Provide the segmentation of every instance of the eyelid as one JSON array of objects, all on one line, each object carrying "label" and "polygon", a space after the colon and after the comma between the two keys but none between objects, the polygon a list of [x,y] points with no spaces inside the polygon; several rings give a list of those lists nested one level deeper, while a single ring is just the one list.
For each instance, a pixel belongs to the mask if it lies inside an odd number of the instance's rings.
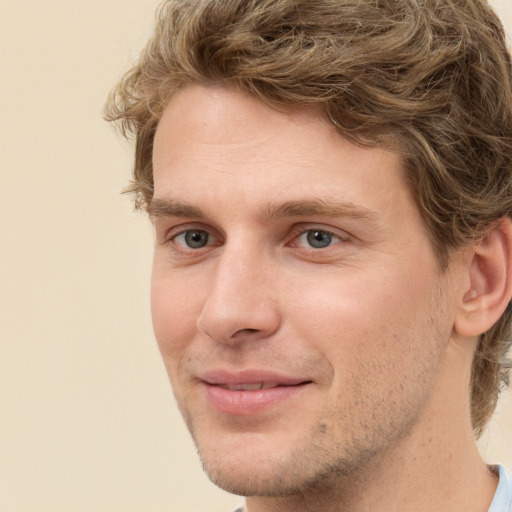
[{"label": "eyelid", "polygon": [[200,230],[210,232],[212,228],[208,226],[206,226],[200,222],[193,221],[189,222],[185,221],[186,222],[174,223],[169,222],[162,228],[163,236],[161,237],[166,239],[164,240],[169,240],[178,235],[187,231],[196,230]]},{"label": "eyelid", "polygon": [[196,227],[183,227],[185,228],[174,230],[169,230],[169,231],[166,237],[168,241],[169,241],[173,240],[182,235],[183,235],[188,232],[194,231],[199,232],[199,231],[207,233],[210,235],[211,233],[207,229]]},{"label": "eyelid", "polygon": [[[314,223],[305,223],[294,226],[290,236],[291,240],[287,245],[291,242],[295,241],[302,235],[310,231],[314,231],[315,230],[330,234],[335,237],[341,241],[349,241],[353,238],[346,231],[328,226],[320,224]],[[317,249],[311,248],[311,250],[319,250]]]}]

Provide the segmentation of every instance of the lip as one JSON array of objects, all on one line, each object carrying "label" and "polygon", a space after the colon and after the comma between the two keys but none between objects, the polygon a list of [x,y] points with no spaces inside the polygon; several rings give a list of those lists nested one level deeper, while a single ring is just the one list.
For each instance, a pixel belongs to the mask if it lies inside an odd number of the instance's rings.
[{"label": "lip", "polygon": [[[198,376],[201,386],[204,390],[208,405],[216,411],[224,414],[240,416],[248,416],[264,412],[271,409],[275,406],[279,406],[303,393],[313,382],[306,377],[290,376],[277,372],[265,370],[248,370],[233,372],[222,370],[211,370],[203,373]],[[260,382],[264,386],[260,389],[254,389]]]}]

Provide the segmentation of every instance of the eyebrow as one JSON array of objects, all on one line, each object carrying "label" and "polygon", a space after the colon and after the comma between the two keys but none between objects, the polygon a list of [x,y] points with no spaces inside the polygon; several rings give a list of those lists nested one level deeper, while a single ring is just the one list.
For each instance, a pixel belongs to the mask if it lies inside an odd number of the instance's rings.
[{"label": "eyebrow", "polygon": [[198,219],[203,219],[208,217],[207,213],[200,208],[172,199],[167,199],[153,198],[150,202],[147,209],[150,218],[153,219],[164,217],[178,217]]},{"label": "eyebrow", "polygon": [[261,217],[264,219],[271,219],[283,217],[317,216],[336,217],[348,217],[373,221],[377,221],[377,214],[373,211],[364,207],[356,205],[349,201],[342,201],[318,199],[312,200],[293,200],[280,203],[270,203],[264,207]]},{"label": "eyebrow", "polygon": [[[328,217],[346,217],[376,222],[378,217],[374,211],[347,201],[316,199],[312,200],[292,200],[279,203],[273,202],[264,206],[258,217],[262,222],[280,218],[291,217],[323,216]],[[160,198],[153,198],[148,207],[148,215],[153,219],[164,217],[171,217],[201,219],[209,218],[208,212],[198,207],[174,199]]]}]

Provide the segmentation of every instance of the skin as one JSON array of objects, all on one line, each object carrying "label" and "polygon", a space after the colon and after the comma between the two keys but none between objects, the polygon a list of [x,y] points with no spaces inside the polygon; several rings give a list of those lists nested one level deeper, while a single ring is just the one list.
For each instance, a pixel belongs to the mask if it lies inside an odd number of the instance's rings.
[{"label": "skin", "polygon": [[[418,210],[403,177],[399,155],[381,148],[359,148],[343,138],[316,112],[308,110],[277,111],[236,90],[220,87],[191,86],[177,93],[166,107],[155,137],[154,154],[155,197],[150,207],[156,234],[152,287],[152,308],[155,333],[178,404],[198,448],[205,470],[216,484],[236,494],[246,495],[249,512],[280,510],[439,510],[487,510],[497,483],[478,456],[471,433],[468,390],[469,375],[476,337],[459,336],[454,328],[460,305],[470,286],[469,252],[455,253],[447,271],[440,271]],[[220,391],[235,401],[222,409],[212,397],[219,391],[219,373],[252,384],[261,373],[272,388],[270,373],[289,380],[288,395],[272,401],[265,390]]]}]

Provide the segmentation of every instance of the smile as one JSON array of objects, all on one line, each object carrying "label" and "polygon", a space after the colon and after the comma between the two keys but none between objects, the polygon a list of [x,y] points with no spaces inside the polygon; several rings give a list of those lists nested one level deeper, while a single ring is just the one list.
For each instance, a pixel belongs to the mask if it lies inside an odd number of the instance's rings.
[{"label": "smile", "polygon": [[255,371],[234,373],[219,371],[213,371],[201,376],[200,386],[208,408],[223,415],[238,416],[248,416],[257,415],[273,411],[278,406],[282,408],[306,391],[314,383],[310,380],[280,375],[274,373]]},{"label": "smile", "polygon": [[219,387],[232,391],[257,391],[257,390],[273,388],[280,386],[279,382],[258,382],[254,383],[248,383],[231,385],[227,384],[218,384]]}]

